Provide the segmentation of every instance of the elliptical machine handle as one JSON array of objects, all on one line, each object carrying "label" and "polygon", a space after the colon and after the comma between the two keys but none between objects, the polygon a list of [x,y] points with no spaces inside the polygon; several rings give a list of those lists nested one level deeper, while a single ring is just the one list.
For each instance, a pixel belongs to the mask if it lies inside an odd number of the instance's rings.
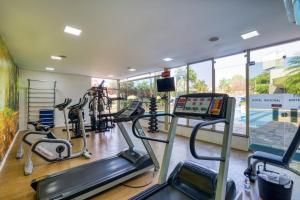
[{"label": "elliptical machine handle", "polygon": [[174,115],[169,113],[161,113],[157,114],[152,114],[142,115],[134,119],[132,127],[132,131],[134,136],[140,139],[142,139],[158,142],[167,143],[168,145],[169,141],[170,140],[164,140],[158,139],[147,137],[141,136],[137,134],[135,126],[138,121],[139,120],[143,118],[151,117],[156,116],[154,117],[165,116],[169,116],[173,118],[177,116]]},{"label": "elliptical machine handle", "polygon": [[225,161],[225,159],[221,157],[213,157],[203,156],[199,155],[196,151],[195,143],[197,134],[198,134],[198,130],[203,127],[206,126],[225,122],[226,124],[226,119],[216,119],[218,120],[207,121],[201,122],[196,125],[193,129],[190,138],[190,150],[193,157],[197,159],[204,160],[212,160],[221,161]]},{"label": "elliptical machine handle", "polygon": [[76,108],[81,109],[81,111],[86,104],[87,104],[88,100],[89,99],[85,97]]}]

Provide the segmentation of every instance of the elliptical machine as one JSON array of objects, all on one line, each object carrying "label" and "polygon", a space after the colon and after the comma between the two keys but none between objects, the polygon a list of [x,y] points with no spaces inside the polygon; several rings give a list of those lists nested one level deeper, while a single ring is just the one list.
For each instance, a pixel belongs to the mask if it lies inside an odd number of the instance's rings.
[{"label": "elliptical machine", "polygon": [[[69,123],[71,123],[71,128],[67,130],[71,131],[70,130],[72,131],[72,135],[71,137],[72,139],[77,138],[81,138],[83,134],[82,133],[81,124],[78,113],[77,108],[78,105],[82,103],[83,99],[87,98],[85,94],[84,97],[79,99],[79,102],[76,104],[72,105],[68,107],[69,111],[68,113]],[[86,129],[86,124],[85,126],[85,130],[87,138],[89,135],[90,129]],[[82,109],[82,115],[84,121],[85,116],[84,112]],[[67,129],[63,129],[64,132]]]},{"label": "elliptical machine", "polygon": [[[88,100],[89,99],[85,98],[75,107],[73,108],[77,111],[79,118],[83,136],[83,146],[81,150],[80,151],[76,153],[72,153],[72,144],[68,141],[70,140],[53,138],[54,139],[47,138],[43,138],[31,144],[31,151],[29,151],[27,160],[24,167],[24,175],[28,175],[32,174],[33,169],[32,154],[33,152],[45,160],[49,162],[55,162],[78,157],[83,156],[86,158],[90,158],[91,156],[87,149],[87,145],[85,129],[83,121],[82,110],[88,101]],[[67,120],[65,114],[65,122]],[[68,126],[66,122],[67,129],[68,131]]]},{"label": "elliptical machine", "polygon": [[[43,138],[53,139],[57,139],[57,137],[50,131],[50,127],[46,125],[44,125],[40,124],[37,120],[37,122],[29,122],[27,123],[34,126],[36,131],[29,131],[25,132],[22,138],[21,142],[17,151],[16,157],[17,159],[21,159],[22,158],[24,154],[23,143],[25,143],[29,145],[30,146],[37,141]],[[67,129],[68,129],[68,126],[66,118],[66,113],[65,108],[73,101],[69,98],[66,98],[64,102],[55,106],[59,111],[63,111],[64,115],[65,125]],[[67,140],[70,141],[70,134],[69,129],[67,132]]]}]

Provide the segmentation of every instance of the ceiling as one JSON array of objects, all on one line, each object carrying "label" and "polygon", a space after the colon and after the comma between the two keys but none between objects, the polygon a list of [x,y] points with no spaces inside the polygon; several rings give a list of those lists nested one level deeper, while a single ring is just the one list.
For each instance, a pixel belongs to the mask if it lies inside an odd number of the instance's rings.
[{"label": "ceiling", "polygon": [[[38,70],[43,70],[47,67],[54,66],[57,72],[87,75],[97,77],[106,77],[113,74],[115,78],[123,78],[148,72],[162,70],[163,67],[174,67],[199,60],[231,54],[247,49],[296,38],[300,36],[300,27],[288,23],[282,0],[158,0],[21,0],[0,0],[0,33],[4,39],[14,60],[20,67]],[[65,24],[82,29],[82,34],[78,37],[63,33]],[[247,40],[242,40],[240,35],[253,30],[258,30],[261,35]],[[50,60],[50,55],[64,55],[68,57],[61,61]],[[213,36],[219,36],[220,40],[213,43],[207,40]],[[161,61],[166,57],[171,57],[175,61],[167,62]],[[128,72],[127,67],[137,68],[136,72]]]}]

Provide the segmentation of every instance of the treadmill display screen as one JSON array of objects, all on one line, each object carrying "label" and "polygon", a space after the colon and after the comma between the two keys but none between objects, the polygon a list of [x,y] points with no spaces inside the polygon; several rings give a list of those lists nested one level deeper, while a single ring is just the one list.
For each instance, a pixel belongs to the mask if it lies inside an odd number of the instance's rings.
[{"label": "treadmill display screen", "polygon": [[120,116],[125,117],[130,117],[136,110],[140,103],[139,101],[132,101],[129,107],[123,111],[120,115]]},{"label": "treadmill display screen", "polygon": [[124,117],[128,116],[127,117],[131,116],[134,111],[130,109],[126,109],[125,111],[121,113],[122,117],[126,116]]},{"label": "treadmill display screen", "polygon": [[215,115],[220,115],[221,109],[222,109],[223,101],[223,97],[214,97],[211,103],[208,114]]},{"label": "treadmill display screen", "polygon": [[129,107],[129,109],[135,110],[139,104],[141,102],[137,101],[132,101]]},{"label": "treadmill display screen", "polygon": [[211,99],[211,97],[206,97],[198,98],[188,97],[184,108],[185,112],[193,113],[206,114],[208,109],[210,105]]},{"label": "treadmill display screen", "polygon": [[184,112],[184,110],[186,102],[186,97],[180,97],[177,101],[176,107],[175,108],[175,112]]},{"label": "treadmill display screen", "polygon": [[224,106],[227,101],[225,100],[229,97],[228,96],[224,94],[218,94],[202,93],[204,94],[198,93],[200,94],[192,94],[180,96],[177,101],[175,106],[174,113],[176,115],[191,116],[198,117],[196,116],[202,117],[206,117],[210,118],[211,117],[215,117],[219,118],[221,117],[225,117],[225,108]]}]

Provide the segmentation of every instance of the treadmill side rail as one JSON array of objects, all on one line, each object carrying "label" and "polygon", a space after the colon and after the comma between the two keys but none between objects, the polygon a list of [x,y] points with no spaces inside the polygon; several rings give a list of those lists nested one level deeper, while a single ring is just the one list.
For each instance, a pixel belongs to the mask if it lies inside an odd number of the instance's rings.
[{"label": "treadmill side rail", "polygon": [[140,200],[145,199],[149,197],[154,193],[156,193],[160,190],[169,185],[167,184],[169,183],[165,183],[163,184],[158,184],[154,185],[146,190],[142,192],[137,195],[130,198],[129,200]]},{"label": "treadmill side rail", "polygon": [[[149,170],[155,167],[148,154],[144,154],[137,163],[133,163],[120,156],[116,156],[96,161],[86,164],[67,170],[50,175],[43,178],[34,180],[31,185],[37,192],[37,199],[74,199],[72,198],[81,199],[85,199],[128,180]],[[116,168],[111,166],[120,166]]]}]

